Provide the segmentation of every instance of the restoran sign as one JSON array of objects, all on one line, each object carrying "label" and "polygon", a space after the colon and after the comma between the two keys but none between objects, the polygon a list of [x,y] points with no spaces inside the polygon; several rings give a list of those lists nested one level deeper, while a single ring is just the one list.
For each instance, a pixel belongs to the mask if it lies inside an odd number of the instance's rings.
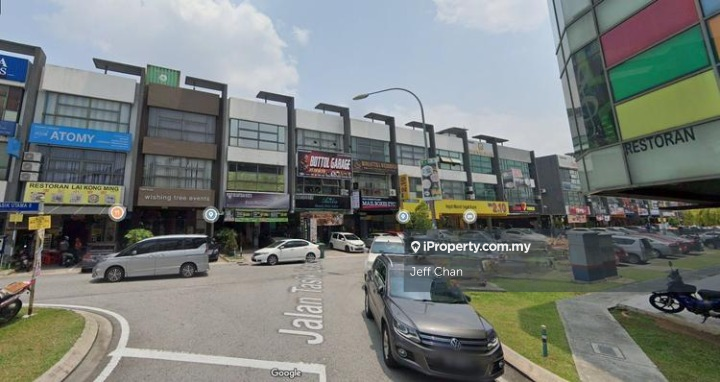
[{"label": "restoran sign", "polygon": [[30,182],[25,184],[25,190],[23,200],[25,202],[42,202],[46,204],[65,205],[111,205],[118,204],[123,202],[123,186],[90,184],[51,183],[37,182]]},{"label": "restoran sign", "polygon": [[337,179],[343,179],[348,180],[352,179],[352,159],[350,155],[341,153],[335,153],[315,151],[304,151],[300,150],[298,153],[298,176],[307,177]]},{"label": "restoran sign", "polygon": [[38,124],[32,124],[29,139],[29,143],[44,144],[70,147],[96,149],[111,151],[129,152],[131,147],[131,134],[88,129],[76,128]]}]

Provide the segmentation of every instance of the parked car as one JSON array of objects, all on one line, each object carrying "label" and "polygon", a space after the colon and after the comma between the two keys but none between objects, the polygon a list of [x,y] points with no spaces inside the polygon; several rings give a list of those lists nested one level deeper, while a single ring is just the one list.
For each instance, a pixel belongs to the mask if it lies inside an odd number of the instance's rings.
[{"label": "parked car", "polygon": [[688,254],[690,251],[693,244],[691,240],[685,238],[675,237],[670,236],[657,233],[639,233],[638,235],[645,237],[657,239],[662,241],[666,241],[676,243],[679,249],[679,252],[683,254]]},{"label": "parked car", "polygon": [[371,233],[362,241],[364,242],[366,247],[369,248],[371,245],[374,239],[378,237],[389,236],[393,236],[392,234],[388,233]]},{"label": "parked car", "polygon": [[113,254],[115,252],[107,251],[105,252],[88,252],[83,255],[81,259],[80,266],[82,273],[91,272],[93,269],[100,261],[104,259],[109,255]]},{"label": "parked car", "polygon": [[548,237],[537,233],[530,229],[520,228],[515,229],[508,229],[501,233],[501,240],[512,243],[530,243],[532,249],[539,250],[545,250],[548,246]]},{"label": "parked car", "polygon": [[129,277],[179,274],[183,277],[191,277],[198,273],[208,272],[209,266],[209,255],[212,250],[209,245],[211,242],[209,237],[204,235],[163,235],[146,239],[131,245],[117,253],[110,254],[101,259],[94,267],[92,273],[93,278],[102,278],[110,282],[117,282]]},{"label": "parked car", "polygon": [[382,254],[395,254],[400,255],[405,254],[405,245],[404,240],[396,236],[381,236],[375,238],[370,247],[368,252],[368,256],[366,260],[364,272],[366,274],[371,269],[372,265],[377,257]]},{"label": "parked car", "polygon": [[313,262],[319,257],[320,251],[319,246],[303,239],[286,239],[276,241],[265,247],[254,252],[250,260],[256,264],[264,264],[275,265],[281,262],[289,262],[302,261]]},{"label": "parked car", "polygon": [[332,232],[331,237],[329,244],[330,249],[338,249],[343,250],[347,252],[364,252],[365,248],[366,248],[365,244],[359,237],[352,233],[346,232]]},{"label": "parked car", "polygon": [[621,247],[617,245],[613,245],[614,249],[615,256],[616,262],[616,266],[623,262],[627,262],[627,252]]},{"label": "parked car", "polygon": [[614,235],[612,238],[613,243],[617,246],[621,248],[627,253],[626,262],[633,264],[645,263],[650,260],[657,257],[649,240],[645,238],[636,236],[626,236]]},{"label": "parked car", "polygon": [[669,256],[673,256],[677,255],[681,253],[680,245],[678,242],[668,239],[655,236],[640,235],[649,241],[652,247],[652,250],[658,258],[665,258]]},{"label": "parked car", "polygon": [[382,359],[388,368],[404,366],[441,379],[470,379],[478,381],[493,381],[504,374],[504,354],[500,340],[492,325],[469,304],[470,298],[448,279],[431,275],[408,276],[403,264],[403,256],[382,255],[377,257],[363,287],[365,294],[364,315],[375,323],[380,332]]},{"label": "parked car", "polygon": [[708,236],[703,242],[704,245],[714,249],[720,249],[720,236]]}]

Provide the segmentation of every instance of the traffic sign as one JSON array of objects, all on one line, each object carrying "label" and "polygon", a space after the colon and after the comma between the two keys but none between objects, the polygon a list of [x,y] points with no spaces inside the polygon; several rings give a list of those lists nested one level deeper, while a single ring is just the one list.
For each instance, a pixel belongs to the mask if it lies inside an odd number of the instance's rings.
[{"label": "traffic sign", "polygon": [[397,212],[396,216],[396,220],[401,224],[405,224],[409,222],[410,220],[410,213],[406,210],[402,209]]},{"label": "traffic sign", "polygon": [[467,209],[463,214],[463,220],[468,224],[472,224],[476,222],[477,220],[477,214],[474,210],[470,209]]},{"label": "traffic sign", "polygon": [[124,220],[127,214],[127,210],[125,206],[121,205],[113,205],[108,211],[108,215],[110,219],[116,222],[120,222],[120,221]]},{"label": "traffic sign", "polygon": [[220,214],[217,208],[213,207],[214,206],[210,206],[205,208],[203,212],[203,219],[208,223],[214,223],[218,221]]},{"label": "traffic sign", "polygon": [[47,229],[51,228],[51,215],[41,215],[34,217],[30,217],[28,227],[29,230],[34,230]]},{"label": "traffic sign", "polygon": [[0,212],[39,212],[40,208],[40,203],[11,202],[2,202],[0,205]]}]

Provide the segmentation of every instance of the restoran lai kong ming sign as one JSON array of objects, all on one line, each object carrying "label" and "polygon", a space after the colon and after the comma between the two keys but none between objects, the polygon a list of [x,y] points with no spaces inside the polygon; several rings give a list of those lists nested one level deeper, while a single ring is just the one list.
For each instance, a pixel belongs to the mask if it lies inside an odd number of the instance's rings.
[{"label": "restoran lai kong ming sign", "polygon": [[298,176],[306,177],[352,180],[352,159],[349,154],[314,151],[307,151],[299,150],[298,155]]}]

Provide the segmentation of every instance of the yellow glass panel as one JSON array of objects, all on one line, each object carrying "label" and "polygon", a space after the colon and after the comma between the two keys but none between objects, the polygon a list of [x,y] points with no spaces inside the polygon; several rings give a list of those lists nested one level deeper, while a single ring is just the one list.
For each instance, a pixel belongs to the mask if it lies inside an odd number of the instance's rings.
[{"label": "yellow glass panel", "polygon": [[622,138],[625,140],[717,116],[720,115],[720,92],[713,71],[708,71],[698,75],[624,103],[616,107]]}]

